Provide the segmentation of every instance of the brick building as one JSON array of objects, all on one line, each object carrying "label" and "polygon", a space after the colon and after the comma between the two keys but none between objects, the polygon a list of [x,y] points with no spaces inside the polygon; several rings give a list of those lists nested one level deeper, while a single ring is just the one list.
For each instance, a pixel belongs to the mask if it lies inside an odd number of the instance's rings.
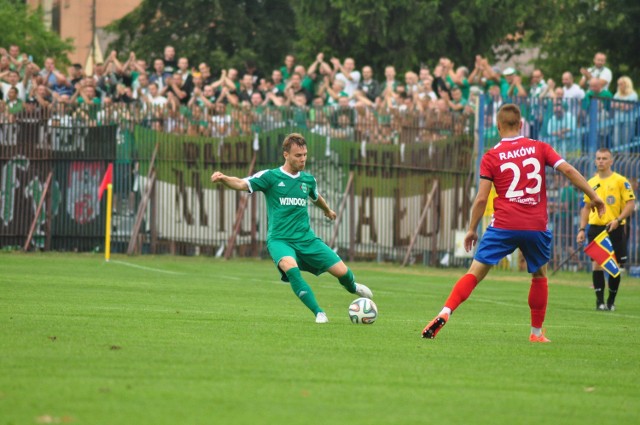
[{"label": "brick building", "polygon": [[86,65],[91,62],[92,56],[91,49],[93,36],[94,8],[95,12],[96,38],[100,48],[96,49],[97,61],[101,60],[99,53],[104,52],[109,41],[102,28],[127,14],[140,4],[141,0],[27,0],[27,4],[35,8],[39,6],[43,7],[45,24],[52,30],[60,35],[63,39],[72,37],[75,51],[68,55],[71,62]]}]

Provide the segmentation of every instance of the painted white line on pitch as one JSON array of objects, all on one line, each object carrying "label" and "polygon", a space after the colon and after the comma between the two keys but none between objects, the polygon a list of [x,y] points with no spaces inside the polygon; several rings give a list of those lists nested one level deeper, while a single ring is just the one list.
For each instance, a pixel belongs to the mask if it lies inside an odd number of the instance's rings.
[{"label": "painted white line on pitch", "polygon": [[[235,276],[217,275],[215,276],[218,278],[233,280],[243,280],[239,277]],[[255,279],[246,279],[251,281],[255,280],[258,281]]]},{"label": "painted white line on pitch", "polygon": [[161,273],[177,275],[183,275],[187,273],[170,271],[149,267],[139,265],[122,261],[116,260],[112,260],[109,262],[131,267],[149,271],[157,272]]}]

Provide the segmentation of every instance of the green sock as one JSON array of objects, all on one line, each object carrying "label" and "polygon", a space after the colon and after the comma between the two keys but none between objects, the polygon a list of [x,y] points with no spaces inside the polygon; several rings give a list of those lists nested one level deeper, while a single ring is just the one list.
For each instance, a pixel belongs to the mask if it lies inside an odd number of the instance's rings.
[{"label": "green sock", "polygon": [[347,273],[339,278],[338,279],[340,283],[347,291],[351,293],[355,293],[356,291],[355,279],[353,274],[349,267],[348,267],[347,272]]},{"label": "green sock", "polygon": [[324,311],[319,307],[314,294],[309,285],[304,280],[298,267],[295,267],[286,272],[290,284],[293,291],[300,300],[316,315],[318,313]]}]

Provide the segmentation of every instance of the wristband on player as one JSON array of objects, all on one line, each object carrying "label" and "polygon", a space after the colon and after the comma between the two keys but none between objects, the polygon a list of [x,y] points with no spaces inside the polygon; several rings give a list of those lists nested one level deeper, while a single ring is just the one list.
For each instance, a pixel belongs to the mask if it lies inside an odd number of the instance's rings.
[{"label": "wristband on player", "polygon": [[585,228],[581,228],[580,227],[579,232],[584,232],[585,230]]}]

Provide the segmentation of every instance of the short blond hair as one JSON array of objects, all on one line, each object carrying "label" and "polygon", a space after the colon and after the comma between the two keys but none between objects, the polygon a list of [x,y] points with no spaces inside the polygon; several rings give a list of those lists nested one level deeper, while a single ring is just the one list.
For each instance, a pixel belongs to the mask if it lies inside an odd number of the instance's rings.
[{"label": "short blond hair", "polygon": [[498,112],[497,116],[497,120],[501,127],[505,129],[512,129],[519,130],[521,123],[521,114],[520,110],[517,105],[513,104],[506,104],[501,107]]}]

